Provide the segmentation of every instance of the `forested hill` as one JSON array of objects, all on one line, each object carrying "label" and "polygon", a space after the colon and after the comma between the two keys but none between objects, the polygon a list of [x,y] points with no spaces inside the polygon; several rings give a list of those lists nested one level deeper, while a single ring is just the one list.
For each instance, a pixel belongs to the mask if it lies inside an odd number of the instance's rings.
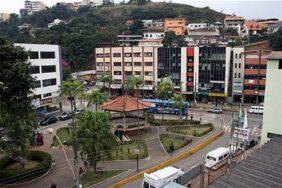
[{"label": "forested hill", "polygon": [[[212,23],[216,21],[223,21],[225,15],[215,11],[207,7],[203,8],[197,8],[183,4],[167,3],[149,3],[143,6],[131,4],[104,6],[95,8],[89,7],[85,7],[81,8],[76,11],[69,9],[62,4],[58,4],[50,8],[46,11],[42,11],[29,16],[27,16],[20,18],[16,15],[12,15],[9,22],[0,23],[0,36],[6,36],[15,42],[42,43],[55,44],[59,44],[62,46],[63,58],[72,64],[75,62],[79,62],[79,69],[83,70],[87,68],[87,63],[94,47],[101,43],[110,43],[114,45],[117,43],[117,35],[125,32],[132,33],[137,32],[140,27],[136,26],[129,28],[125,26],[125,22],[131,19],[135,20],[150,19],[160,19],[178,17],[182,17],[186,18],[188,22],[208,22]],[[51,23],[56,18],[67,21],[66,24],[62,23],[57,26],[52,27],[48,29],[48,23]],[[18,27],[26,23],[31,25],[28,27],[19,29]]]}]

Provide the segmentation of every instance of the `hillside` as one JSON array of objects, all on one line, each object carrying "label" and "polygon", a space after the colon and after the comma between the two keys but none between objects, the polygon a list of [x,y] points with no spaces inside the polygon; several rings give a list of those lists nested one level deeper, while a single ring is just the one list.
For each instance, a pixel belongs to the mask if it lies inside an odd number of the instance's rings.
[{"label": "hillside", "polygon": [[[6,36],[15,42],[43,43],[54,44],[60,44],[62,47],[63,58],[70,62],[72,66],[74,62],[79,62],[78,69],[82,70],[87,68],[87,63],[94,47],[101,43],[109,43],[113,45],[117,44],[117,35],[129,30],[124,24],[129,19],[139,20],[146,19],[162,19],[170,17],[184,17],[190,22],[208,22],[212,23],[216,21],[223,21],[225,15],[208,8],[196,8],[188,5],[171,3],[148,3],[148,4],[141,6],[130,4],[110,6],[104,6],[95,8],[89,7],[84,7],[79,9],[76,12],[67,8],[63,5],[59,4],[45,11],[21,18],[16,15],[12,15],[11,21],[0,23],[0,36]],[[57,18],[68,21],[66,24],[63,23],[48,29],[48,24]],[[30,27],[19,29],[18,26],[25,24],[23,23],[30,24]],[[140,28],[131,28],[131,33],[133,33]]]}]

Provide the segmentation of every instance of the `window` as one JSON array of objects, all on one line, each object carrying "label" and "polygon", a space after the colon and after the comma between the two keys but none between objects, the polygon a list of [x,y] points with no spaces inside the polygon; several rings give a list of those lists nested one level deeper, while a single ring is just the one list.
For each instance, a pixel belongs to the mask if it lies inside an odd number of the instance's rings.
[{"label": "window", "polygon": [[153,53],[151,52],[145,52],[144,55],[146,57],[152,57],[153,55]]},{"label": "window", "polygon": [[113,57],[121,57],[121,53],[113,53]]},{"label": "window", "polygon": [[97,66],[100,67],[104,66],[103,65],[103,62],[97,62]]},{"label": "window", "polygon": [[56,72],[56,66],[55,65],[51,65],[49,66],[41,66],[42,72],[43,73]]},{"label": "window", "polygon": [[114,71],[114,75],[121,75],[121,71]]},{"label": "window", "polygon": [[153,76],[153,72],[149,71],[145,71],[145,75],[148,76]]},{"label": "window", "polygon": [[125,57],[132,57],[132,53],[125,53]]},{"label": "window", "polygon": [[52,78],[54,79],[49,79],[43,80],[43,87],[52,86],[52,85],[56,85],[56,78]]},{"label": "window", "polygon": [[278,69],[282,69],[282,60],[280,58],[279,62]]},{"label": "window", "polygon": [[241,73],[238,73],[238,78],[241,78]]},{"label": "window", "polygon": [[55,57],[55,52],[40,52],[41,59],[54,59]]},{"label": "window", "polygon": [[148,85],[153,85],[153,82],[151,81],[145,81],[145,84]]},{"label": "window", "polygon": [[139,71],[135,71],[135,73],[133,74],[137,75],[141,75],[141,72]]},{"label": "window", "polygon": [[39,66],[30,66],[29,73],[32,74],[36,74],[40,73]]},{"label": "window", "polygon": [[237,73],[235,73],[234,76],[234,78],[237,78]]},{"label": "window", "polygon": [[32,59],[39,59],[39,53],[36,51],[32,51],[30,52],[29,53],[29,58]]},{"label": "window", "polygon": [[153,66],[153,62],[145,62],[145,66]]},{"label": "window", "polygon": [[121,62],[114,62],[114,66],[119,66],[120,67],[121,66]]},{"label": "window", "polygon": [[236,52],[235,56],[236,60],[238,58],[238,54]]},{"label": "window", "polygon": [[238,63],[238,68],[241,68],[241,63]]},{"label": "window", "polygon": [[38,81],[33,81],[32,83],[32,87],[35,88],[40,88],[41,87],[41,83],[38,79]]},{"label": "window", "polygon": [[44,99],[45,97],[49,97],[53,94],[49,93],[44,93],[46,94],[43,94]]},{"label": "window", "polygon": [[105,66],[110,67],[111,65],[111,63],[109,62],[105,62]]},{"label": "window", "polygon": [[242,58],[242,54],[239,54],[239,58],[241,59]]},{"label": "window", "polygon": [[141,53],[140,52],[136,52],[132,55],[134,55],[134,57],[141,57]]},{"label": "window", "polygon": [[99,58],[103,58],[104,56],[104,54],[99,54],[101,53],[95,55],[97,56],[95,57]]},{"label": "window", "polygon": [[132,62],[125,62],[125,66],[132,66]]},{"label": "window", "polygon": [[141,66],[141,62],[134,62],[134,66]]},{"label": "window", "polygon": [[237,63],[235,63],[235,68],[237,68]]}]

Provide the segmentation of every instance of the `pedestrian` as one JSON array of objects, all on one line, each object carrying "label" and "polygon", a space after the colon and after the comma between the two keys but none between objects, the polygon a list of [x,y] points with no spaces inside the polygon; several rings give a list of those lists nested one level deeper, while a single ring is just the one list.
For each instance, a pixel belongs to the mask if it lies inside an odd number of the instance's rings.
[{"label": "pedestrian", "polygon": [[80,167],[79,170],[79,176],[80,176],[84,175],[84,171],[82,167]]},{"label": "pedestrian", "polygon": [[41,145],[44,145],[43,137],[43,133],[40,133],[41,143]]},{"label": "pedestrian", "polygon": [[53,181],[50,187],[51,188],[57,188],[57,186]]}]

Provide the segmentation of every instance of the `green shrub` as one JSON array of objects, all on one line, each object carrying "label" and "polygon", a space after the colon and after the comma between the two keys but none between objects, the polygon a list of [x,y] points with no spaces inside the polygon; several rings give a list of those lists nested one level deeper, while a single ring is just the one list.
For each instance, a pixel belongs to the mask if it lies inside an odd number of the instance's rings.
[{"label": "green shrub", "polygon": [[[10,170],[4,169],[7,167],[12,164],[17,162],[9,157],[5,157],[0,160],[0,183],[4,183],[9,184],[14,183],[27,181],[35,178],[40,176],[49,170],[51,164],[52,158],[50,154],[40,151],[30,151],[28,154],[27,159],[30,160],[40,162],[35,167],[31,169],[18,171],[19,170],[14,170],[8,169]],[[9,179],[9,182],[6,181]]]}]

